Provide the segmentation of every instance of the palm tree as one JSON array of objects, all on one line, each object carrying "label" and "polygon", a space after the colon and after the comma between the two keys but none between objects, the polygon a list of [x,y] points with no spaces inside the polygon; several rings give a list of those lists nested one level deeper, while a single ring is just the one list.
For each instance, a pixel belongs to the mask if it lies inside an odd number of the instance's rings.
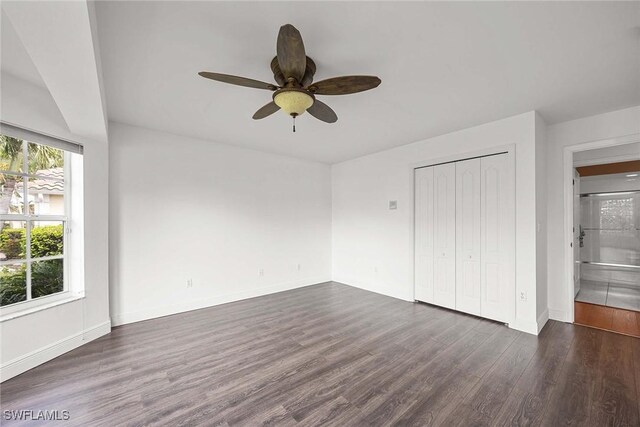
[{"label": "palm tree", "polygon": [[[63,158],[62,151],[51,147],[32,143],[28,143],[29,159],[29,170],[33,171],[37,170],[63,166]],[[18,171],[23,161],[23,140],[3,135],[0,135],[0,170],[11,171]],[[0,174],[0,215],[8,214],[12,197],[14,193],[17,181],[16,176],[8,174]],[[2,231],[5,222],[0,221],[0,231]]]}]

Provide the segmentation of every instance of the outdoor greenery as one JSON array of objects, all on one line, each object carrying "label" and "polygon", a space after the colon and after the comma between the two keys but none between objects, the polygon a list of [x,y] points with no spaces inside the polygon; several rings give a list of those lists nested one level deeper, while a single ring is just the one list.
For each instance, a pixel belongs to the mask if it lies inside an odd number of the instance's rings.
[{"label": "outdoor greenery", "polygon": [[[62,150],[46,146],[33,143],[28,143],[28,171],[22,171],[23,159],[23,140],[18,139],[3,135],[0,135],[0,215],[17,212],[11,212],[11,200],[18,182],[18,177],[15,175],[2,173],[2,171],[21,172],[33,174],[40,170],[58,167],[63,167],[64,162],[64,158]],[[0,222],[0,231],[4,227],[4,223]]]},{"label": "outdoor greenery", "polygon": [[26,264],[22,264],[17,270],[12,270],[6,266],[0,267],[0,305],[3,306],[26,300]]},{"label": "outdoor greenery", "polygon": [[[32,263],[31,282],[32,298],[35,298],[48,295],[62,291],[64,286],[63,281],[63,259],[54,259],[52,260],[41,261]],[[7,267],[0,268],[0,305],[3,306],[26,300],[26,265],[22,264],[16,271],[5,272]]]},{"label": "outdoor greenery", "polygon": [[[21,205],[12,205],[13,196],[22,197],[15,192],[18,183],[26,182],[27,176],[21,174],[35,174],[39,171],[64,166],[64,158],[62,150],[21,140],[0,134],[0,216],[8,214],[29,214],[28,201],[23,201],[26,212]],[[26,232],[24,228],[10,228],[12,223],[0,218],[0,257],[5,260],[16,260],[16,263],[0,266],[0,305],[7,305],[26,300],[26,287],[27,265],[23,262],[26,257]],[[64,263],[63,258],[31,262],[31,296],[34,298],[62,291]],[[59,255],[63,253],[63,225],[36,227],[31,229],[30,245],[32,258]],[[27,150],[26,166],[29,170],[24,170],[25,143]]]},{"label": "outdoor greenery", "polygon": [[[31,257],[33,258],[57,255],[63,254],[63,225],[58,225],[35,227],[31,229]],[[18,229],[12,228],[4,228],[0,234],[0,252],[5,254],[7,259],[22,259],[26,257],[26,230],[23,228]]]},{"label": "outdoor greenery", "polygon": [[[33,262],[31,266],[31,289],[33,298],[63,291],[63,259],[58,259]],[[7,305],[26,300],[26,264],[19,264],[0,267],[0,305]],[[63,253],[63,226],[61,225],[34,227],[31,231],[31,258],[59,255]],[[24,259],[26,252],[26,242],[25,229],[5,228],[0,233],[0,252],[4,254],[7,259]]]}]

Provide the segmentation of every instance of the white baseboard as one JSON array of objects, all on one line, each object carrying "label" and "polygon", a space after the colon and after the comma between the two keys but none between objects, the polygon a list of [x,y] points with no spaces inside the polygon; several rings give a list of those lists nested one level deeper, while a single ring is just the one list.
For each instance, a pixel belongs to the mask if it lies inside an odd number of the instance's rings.
[{"label": "white baseboard", "polygon": [[369,286],[368,284],[364,284],[354,280],[349,280],[344,278],[336,277],[332,281],[349,286],[360,289],[401,300],[413,302],[415,300],[412,294],[410,297],[405,295],[400,295],[394,292],[390,291],[383,290]]},{"label": "white baseboard", "polygon": [[517,319],[513,322],[509,323],[509,327],[516,330],[528,333],[534,335],[538,335],[545,325],[549,319],[549,310],[545,309],[538,317],[535,322],[530,321],[521,319]]},{"label": "white baseboard", "polygon": [[275,285],[247,290],[245,291],[221,295],[209,298],[188,300],[174,304],[169,304],[146,309],[122,313],[117,313],[112,315],[112,321],[114,326],[126,324],[185,312],[214,306],[227,303],[261,296],[316,284],[331,281],[331,278],[326,276],[316,276],[295,281],[283,282]]},{"label": "white baseboard", "polygon": [[508,324],[509,328],[534,335],[538,335],[538,323],[533,321],[526,321],[521,319],[517,319],[512,322]]},{"label": "white baseboard", "polygon": [[549,319],[549,311],[547,307],[540,315],[537,320],[537,334],[539,334],[548,321]]},{"label": "white baseboard", "polygon": [[573,321],[568,318],[569,317],[567,313],[563,310],[555,309],[551,309],[550,307],[549,312],[549,319],[558,321],[563,322],[571,322]]},{"label": "white baseboard", "polygon": [[72,335],[46,346],[9,361],[0,367],[0,382],[3,382],[24,372],[72,350],[95,339],[107,334],[111,331],[111,322],[107,321]]}]

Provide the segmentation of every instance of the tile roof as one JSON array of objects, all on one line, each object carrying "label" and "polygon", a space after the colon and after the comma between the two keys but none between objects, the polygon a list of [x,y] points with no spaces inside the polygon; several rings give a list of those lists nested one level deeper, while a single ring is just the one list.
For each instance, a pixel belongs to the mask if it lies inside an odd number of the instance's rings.
[{"label": "tile roof", "polygon": [[[43,177],[49,177],[57,180],[51,180],[40,178],[30,178],[28,186],[28,192],[31,194],[64,194],[64,181],[58,181],[64,179],[64,169],[61,167],[41,170],[36,171],[36,175]],[[16,190],[20,195],[22,192],[22,181],[16,185]]]}]

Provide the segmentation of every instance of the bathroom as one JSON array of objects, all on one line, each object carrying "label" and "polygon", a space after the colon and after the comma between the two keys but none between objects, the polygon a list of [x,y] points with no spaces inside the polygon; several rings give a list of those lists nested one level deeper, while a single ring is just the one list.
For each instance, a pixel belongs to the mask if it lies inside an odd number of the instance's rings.
[{"label": "bathroom", "polygon": [[[576,316],[577,323],[636,336],[640,330],[638,322],[640,310],[640,161],[636,160],[594,164],[595,159],[588,159],[605,153],[577,153],[574,158],[574,284]],[[640,145],[631,143],[630,152],[640,154]],[[613,325],[617,321],[629,324],[625,326]]]}]

